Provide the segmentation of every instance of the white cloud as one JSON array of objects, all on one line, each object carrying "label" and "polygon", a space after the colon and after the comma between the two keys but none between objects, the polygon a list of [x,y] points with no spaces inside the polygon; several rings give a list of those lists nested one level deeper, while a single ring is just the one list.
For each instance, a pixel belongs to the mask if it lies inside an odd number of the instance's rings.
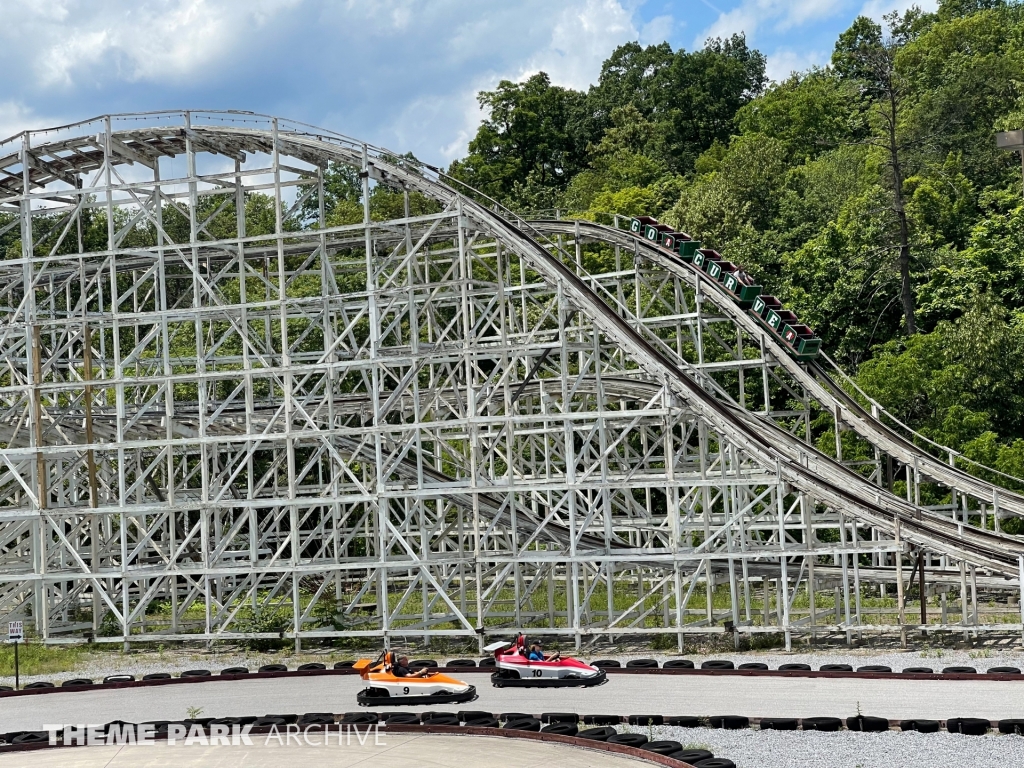
[{"label": "white cloud", "polygon": [[532,56],[522,65],[518,77],[523,78],[538,71],[546,71],[556,84],[579,89],[585,88],[596,80],[601,64],[615,47],[624,42],[637,39],[639,34],[633,22],[633,12],[627,9],[617,0],[585,0],[567,5],[554,19],[548,44]]},{"label": "white cloud", "polygon": [[[61,117],[41,116],[32,109],[21,102],[16,100],[5,100],[0,103],[0,142],[26,130],[38,129],[43,126],[51,126],[65,124],[70,121]],[[0,155],[7,154],[7,150],[0,149]]]},{"label": "white cloud", "polygon": [[829,61],[830,53],[826,51],[803,50],[797,51],[790,49],[778,49],[767,56],[766,73],[770,80],[777,82],[785,81],[794,72],[803,71],[815,66],[822,66]]},{"label": "white cloud", "polygon": [[639,41],[642,45],[657,45],[664,41],[669,40],[676,25],[675,19],[670,15],[661,15],[652,19],[640,28]]},{"label": "white cloud", "polygon": [[868,0],[860,10],[859,15],[866,16],[880,22],[885,14],[895,10],[901,14],[913,6],[917,6],[928,13],[936,10],[938,6],[937,0]]},{"label": "white cloud", "polygon": [[727,37],[735,33],[745,33],[749,41],[754,38],[766,26],[779,33],[811,22],[829,18],[841,12],[847,4],[847,0],[743,0],[738,6],[729,11],[721,13],[714,23],[693,42],[695,47],[701,46],[708,37]]},{"label": "white cloud", "polygon": [[280,13],[296,5],[302,0],[245,0],[241,2],[225,2],[221,0],[190,0],[122,3],[115,0],[56,0],[48,3],[35,0],[17,0],[8,7],[5,3],[3,29],[0,34],[12,46],[31,39],[36,78],[42,86],[89,84],[88,80],[105,78],[112,74],[127,81],[176,79],[195,74],[219,59],[229,56],[256,30],[267,25]]},{"label": "white cloud", "polygon": [[[511,69],[495,69],[478,72],[460,91],[448,94],[418,98],[405,108],[395,125],[396,146],[415,139],[434,122],[446,122],[449,126],[446,143],[430,151],[439,153],[447,162],[463,156],[484,115],[476,99],[478,91],[493,89],[501,79],[522,81],[539,71],[547,72],[553,84],[584,90],[597,80],[602,63],[616,46],[631,40],[654,43],[665,40],[674,24],[671,16],[659,16],[639,31],[634,21],[634,12],[617,0],[576,0],[567,4],[551,21],[545,16],[535,16],[545,34],[521,32],[518,39],[529,39],[534,45],[534,52]],[[474,25],[473,45],[479,45],[480,25]],[[454,30],[457,39],[465,39],[469,29]],[[507,35],[516,40],[513,30],[507,30]],[[492,39],[492,45],[501,46],[501,42]],[[530,14],[520,11],[520,18]],[[537,10],[547,6],[538,3]]]}]

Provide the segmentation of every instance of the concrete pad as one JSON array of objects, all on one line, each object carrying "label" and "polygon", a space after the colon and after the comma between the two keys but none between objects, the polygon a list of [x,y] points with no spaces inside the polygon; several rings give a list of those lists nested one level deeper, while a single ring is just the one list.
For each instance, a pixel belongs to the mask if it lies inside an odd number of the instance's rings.
[{"label": "concrete pad", "polygon": [[265,744],[262,736],[253,736],[253,746],[169,746],[165,744],[142,746],[69,748],[0,755],[0,768],[172,768],[279,768],[283,765],[300,765],[304,768],[351,768],[355,766],[382,766],[386,768],[490,768],[496,764],[506,768],[539,768],[554,765],[564,768],[636,768],[652,764],[627,756],[555,743],[477,736],[382,734],[378,745],[371,738],[361,745],[357,743],[312,746],[280,745],[275,739]]},{"label": "concrete pad", "polygon": [[[462,704],[427,707],[390,707],[386,709],[418,711],[427,709],[449,711],[469,709],[495,712],[519,711],[537,714],[550,711],[585,713],[691,715],[737,714],[751,717],[774,716],[851,716],[860,709],[864,714],[895,719],[915,717],[937,719],[966,716],[993,719],[1021,717],[1024,712],[1024,681],[884,679],[659,675],[610,675],[608,684],[593,688],[551,689],[493,689],[486,674],[468,672],[460,677],[477,686],[478,700]],[[204,718],[285,713],[357,711],[356,694],[366,685],[355,675],[238,680],[113,690],[80,690],[0,699],[0,731],[41,729],[44,724],[101,724],[115,720],[134,722],[185,719],[189,707],[201,707]]]}]

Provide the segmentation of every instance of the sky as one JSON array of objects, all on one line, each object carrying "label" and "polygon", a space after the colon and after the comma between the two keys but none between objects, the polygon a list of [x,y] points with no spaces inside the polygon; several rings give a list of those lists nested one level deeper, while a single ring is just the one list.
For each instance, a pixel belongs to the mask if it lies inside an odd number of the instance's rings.
[{"label": "sky", "polygon": [[[464,154],[482,116],[475,95],[505,79],[519,80],[543,69],[556,84],[584,90],[598,79],[601,63],[618,45],[632,40],[645,45],[668,41],[674,49],[698,50],[706,39],[740,32],[767,56],[769,76],[779,81],[791,72],[827,63],[836,37],[861,13],[878,19],[888,10],[908,8],[912,0],[0,0],[0,137],[108,113],[171,109],[240,109],[305,121],[442,166]],[[918,0],[917,4],[930,11],[936,0]]]}]

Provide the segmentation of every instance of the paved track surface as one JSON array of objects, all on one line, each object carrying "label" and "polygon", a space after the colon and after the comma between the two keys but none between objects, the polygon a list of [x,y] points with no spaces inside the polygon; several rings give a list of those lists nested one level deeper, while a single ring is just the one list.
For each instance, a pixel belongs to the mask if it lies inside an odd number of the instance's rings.
[{"label": "paved track surface", "polygon": [[283,765],[300,765],[304,768],[345,768],[364,765],[383,766],[387,768],[490,768],[496,764],[506,768],[539,768],[557,765],[561,768],[641,768],[652,763],[626,756],[559,744],[488,737],[381,734],[381,744],[373,744],[371,737],[364,746],[357,743],[325,746],[280,746],[275,740],[265,745],[263,737],[254,737],[254,746],[171,746],[163,745],[62,749],[0,755],[0,767],[9,768],[171,768],[279,768]]},{"label": "paved track surface", "polygon": [[[460,675],[478,688],[478,700],[461,705],[388,709],[457,711],[461,709],[528,713],[555,712],[686,715],[740,714],[750,716],[851,716],[859,709],[865,714],[895,719],[915,717],[939,719],[970,716],[994,719],[1024,716],[1024,681],[952,680],[829,679],[687,675],[610,675],[607,684],[594,688],[548,689],[493,689],[486,674],[470,673]],[[45,723],[103,723],[118,719],[133,722],[184,719],[189,707],[200,707],[205,717],[359,710],[354,697],[366,685],[355,675],[222,681],[110,690],[83,690],[0,699],[0,731],[38,729]]]}]

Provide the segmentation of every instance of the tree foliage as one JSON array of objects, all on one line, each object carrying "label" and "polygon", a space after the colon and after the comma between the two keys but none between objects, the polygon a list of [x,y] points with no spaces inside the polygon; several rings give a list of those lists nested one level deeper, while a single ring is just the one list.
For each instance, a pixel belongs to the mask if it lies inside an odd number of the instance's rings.
[{"label": "tree foliage", "polygon": [[609,223],[615,215],[652,214],[710,244],[743,266],[820,334],[831,354],[857,370],[860,383],[907,423],[966,454],[1012,473],[1024,475],[1024,383],[1018,370],[1024,347],[1024,225],[1020,157],[995,149],[993,131],[1024,128],[1024,8],[1007,0],[942,0],[934,14],[915,9],[886,16],[882,24],[861,16],[837,39],[830,66],[796,73],[779,83],[766,83],[763,57],[740,37],[710,41],[697,52],[628,43],[611,52],[596,82],[585,93],[557,87],[543,73],[480,95],[486,115],[465,159],[452,165],[452,173],[518,209],[560,208],[564,213]]}]

